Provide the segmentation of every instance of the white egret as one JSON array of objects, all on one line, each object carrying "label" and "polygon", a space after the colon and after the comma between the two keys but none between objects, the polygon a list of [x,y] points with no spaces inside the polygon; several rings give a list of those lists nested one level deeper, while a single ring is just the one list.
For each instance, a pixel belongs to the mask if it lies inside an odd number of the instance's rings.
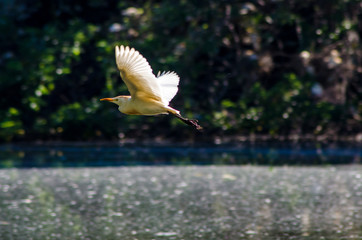
[{"label": "white egret", "polygon": [[115,51],[117,67],[120,71],[120,76],[125,83],[131,95],[132,96],[118,96],[111,98],[102,98],[101,101],[108,101],[117,104],[120,112],[130,115],[148,115],[171,114],[181,120],[185,123],[196,128],[198,130],[202,129],[197,120],[193,120],[182,117],[179,111],[169,106],[169,102],[171,101],[178,91],[179,77],[175,72],[158,72],[157,77],[153,74],[150,66],[146,59],[137,51],[133,48],[126,47],[122,46],[116,46]]}]

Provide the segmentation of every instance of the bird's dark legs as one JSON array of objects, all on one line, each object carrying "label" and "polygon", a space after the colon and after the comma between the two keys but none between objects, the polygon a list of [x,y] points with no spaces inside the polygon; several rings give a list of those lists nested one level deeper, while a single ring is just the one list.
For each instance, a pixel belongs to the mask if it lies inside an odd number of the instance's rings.
[{"label": "bird's dark legs", "polygon": [[175,113],[169,112],[169,113],[173,115],[188,125],[191,126],[195,127],[196,130],[201,131],[202,129],[202,127],[198,124],[198,120],[193,119],[189,119],[185,118],[180,115]]}]

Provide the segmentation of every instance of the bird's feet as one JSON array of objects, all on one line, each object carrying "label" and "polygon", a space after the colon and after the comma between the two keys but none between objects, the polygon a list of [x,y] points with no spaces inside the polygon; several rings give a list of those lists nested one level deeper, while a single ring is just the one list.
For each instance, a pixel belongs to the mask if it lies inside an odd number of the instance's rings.
[{"label": "bird's feet", "polygon": [[171,112],[169,113],[173,114],[173,115],[178,118],[185,123],[190,126],[193,126],[196,130],[201,131],[203,128],[198,124],[198,120],[194,119],[188,119],[183,117],[179,114],[175,114]]},{"label": "bird's feet", "polygon": [[201,131],[203,128],[198,124],[198,120],[194,119],[185,119],[186,122],[185,123],[196,128],[196,130]]}]

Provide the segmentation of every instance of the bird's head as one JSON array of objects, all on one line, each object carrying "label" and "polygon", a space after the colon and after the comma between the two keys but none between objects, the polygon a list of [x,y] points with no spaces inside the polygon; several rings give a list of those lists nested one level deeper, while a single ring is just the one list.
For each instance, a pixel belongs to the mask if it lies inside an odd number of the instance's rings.
[{"label": "bird's head", "polygon": [[124,103],[129,101],[130,100],[130,96],[116,96],[118,97],[108,98],[103,98],[99,100],[102,101],[106,101],[114,103],[120,106]]}]

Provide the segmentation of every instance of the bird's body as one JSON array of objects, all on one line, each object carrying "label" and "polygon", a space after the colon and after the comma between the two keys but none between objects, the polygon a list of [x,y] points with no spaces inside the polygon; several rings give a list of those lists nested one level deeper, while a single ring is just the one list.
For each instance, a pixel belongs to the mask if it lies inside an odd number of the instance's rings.
[{"label": "bird's body", "polygon": [[139,52],[132,48],[122,46],[120,47],[116,46],[116,62],[121,76],[132,96],[119,96],[112,98],[104,98],[100,101],[109,101],[118,105],[120,112],[130,115],[148,115],[171,114],[175,116],[187,124],[195,127],[196,129],[201,130],[201,126],[198,125],[196,120],[190,120],[182,117],[179,111],[170,107],[169,103],[176,94],[178,90],[179,78],[175,72],[168,72],[158,73],[157,77],[152,73],[152,69],[147,61]]},{"label": "bird's body", "polygon": [[176,110],[168,106],[167,106],[162,102],[158,100],[150,98],[146,96],[143,97],[133,98],[129,96],[118,96],[118,97],[122,103],[123,104],[120,104],[118,108],[120,112],[130,115],[152,115],[167,114],[171,111],[175,113],[179,114],[179,111]]}]

